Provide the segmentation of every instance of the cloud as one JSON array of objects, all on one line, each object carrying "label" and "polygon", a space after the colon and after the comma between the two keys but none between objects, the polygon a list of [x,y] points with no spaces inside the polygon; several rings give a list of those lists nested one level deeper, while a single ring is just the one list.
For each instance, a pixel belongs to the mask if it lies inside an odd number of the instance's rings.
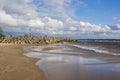
[{"label": "cloud", "polygon": [[80,33],[85,34],[90,34],[91,33],[92,34],[97,32],[101,33],[102,31],[103,33],[106,32],[110,31],[112,29],[107,25],[100,25],[92,24],[88,22],[78,21],[76,21],[69,19],[67,20],[66,21],[66,26],[70,26],[70,30],[73,31],[75,30],[79,32],[80,35]]},{"label": "cloud", "polygon": [[[73,6],[87,5],[81,0],[0,0],[0,24],[6,32],[35,32],[49,34],[62,35],[66,35],[76,36],[76,34],[79,35],[104,35],[120,34],[119,31],[120,30],[112,30],[112,28],[110,26],[106,25],[94,24],[87,22],[75,20],[72,18],[76,15],[74,15],[74,10]],[[120,29],[120,28],[119,24],[115,25]],[[119,20],[116,18],[114,18],[114,20]]]},{"label": "cloud", "polygon": [[4,24],[6,24],[12,26],[16,26],[17,25],[16,20],[17,19],[12,18],[14,17],[8,14],[4,11],[1,10],[0,13],[0,22]]},{"label": "cloud", "polygon": [[112,20],[120,23],[120,18],[118,17],[112,17]]},{"label": "cloud", "polygon": [[46,23],[45,26],[46,29],[53,30],[57,30],[63,28],[63,22],[58,20],[47,17],[43,18],[44,23]]},{"label": "cloud", "polygon": [[120,29],[120,24],[116,24],[115,26],[119,29]]},{"label": "cloud", "polygon": [[28,26],[34,27],[38,27],[43,28],[45,24],[40,20],[38,19],[34,20],[29,20],[28,22]]},{"label": "cloud", "polygon": [[72,32],[73,31],[77,30],[77,28],[72,26],[69,28]]},{"label": "cloud", "polygon": [[106,32],[110,30],[110,27],[106,25],[102,26],[103,25],[98,25],[92,24],[88,22],[80,22],[80,26],[79,30],[84,32],[88,32],[92,33],[97,32]]}]

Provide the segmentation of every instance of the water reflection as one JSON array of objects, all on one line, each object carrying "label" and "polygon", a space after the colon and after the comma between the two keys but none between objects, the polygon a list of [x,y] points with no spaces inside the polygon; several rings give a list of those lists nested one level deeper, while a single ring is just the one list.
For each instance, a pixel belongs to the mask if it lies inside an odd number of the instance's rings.
[{"label": "water reflection", "polygon": [[107,73],[111,74],[109,73],[114,74],[112,73],[120,75],[120,63],[115,63],[117,64],[106,64],[100,65],[88,66],[89,68],[90,69],[94,71],[101,72],[105,73],[103,72]]},{"label": "water reflection", "polygon": [[51,56],[46,55],[49,56],[43,59],[41,59],[43,60],[39,62],[44,62],[42,61],[47,62],[57,62],[58,63],[59,62],[71,64],[91,64],[100,63],[104,63],[106,62],[96,59],[90,58],[86,58],[78,56],[74,56],[64,55],[51,55],[53,56],[49,55]]},{"label": "water reflection", "polygon": [[[32,49],[30,53],[24,55],[31,57],[41,59],[35,64],[38,66],[44,71],[48,79],[49,80],[113,80],[113,77],[116,80],[120,80],[120,65],[119,63],[113,64],[109,63],[103,58],[104,59],[100,58],[90,58],[88,57],[86,58],[79,55],[80,56],[76,56],[75,57],[74,52],[73,55],[50,54],[53,53],[62,52],[67,54],[72,53],[72,52],[68,51],[69,48],[66,48],[68,50],[64,50],[66,49],[64,48],[61,48],[57,50],[42,51],[44,50],[42,49],[46,47],[37,47],[37,48]],[[58,46],[58,45],[56,46],[57,48]],[[79,51],[78,54],[80,53]],[[60,44],[59,46],[60,47]]]}]

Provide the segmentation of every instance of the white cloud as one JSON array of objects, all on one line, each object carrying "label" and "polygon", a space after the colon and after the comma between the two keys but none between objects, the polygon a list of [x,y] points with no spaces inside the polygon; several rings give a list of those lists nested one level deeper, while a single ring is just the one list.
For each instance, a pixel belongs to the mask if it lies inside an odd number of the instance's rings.
[{"label": "white cloud", "polygon": [[72,31],[77,30],[77,28],[72,26],[73,27],[68,28]]},{"label": "white cloud", "polygon": [[80,22],[80,25],[79,30],[85,32],[89,33],[87,32],[91,33],[98,32],[106,32],[110,30],[110,27],[106,25],[102,26],[103,25],[98,25],[92,24],[88,22]]},{"label": "white cloud", "polygon": [[45,24],[45,28],[49,30],[57,30],[63,28],[63,22],[58,20],[47,17],[46,17],[44,18],[43,19],[43,20]]},{"label": "white cloud", "polygon": [[[90,34],[88,35],[92,34],[92,35],[97,33],[102,34],[108,35],[111,34],[120,34],[119,31],[120,30],[111,30],[110,26],[106,25],[98,25],[87,22],[74,20],[71,18],[74,17],[74,11],[72,7],[71,9],[71,3],[73,0],[0,0],[0,25],[3,25],[4,29],[8,29],[3,31],[19,31],[23,32],[23,30],[29,32],[29,29],[31,32],[31,30],[35,32],[40,32],[52,34],[58,34],[65,35],[72,34],[70,35],[81,34]],[[76,5],[86,5],[80,0],[77,4],[73,4]],[[120,25],[118,23],[116,27],[120,29]],[[76,1],[78,1],[79,0],[74,0]],[[38,2],[35,3],[35,1],[36,1]],[[34,1],[35,4],[33,4]],[[115,17],[114,19],[116,19]]]},{"label": "white cloud", "polygon": [[33,27],[38,27],[43,28],[45,24],[40,20],[38,19],[34,20],[29,20],[28,22],[28,26]]},{"label": "white cloud", "polygon": [[120,24],[116,24],[116,26],[119,30],[120,28]]},{"label": "white cloud", "polygon": [[8,14],[4,11],[0,10],[0,22],[4,24],[7,24],[11,26],[16,26],[17,24],[16,19],[12,18],[14,17]]},{"label": "white cloud", "polygon": [[112,17],[112,20],[117,22],[120,23],[120,18],[118,17]]},{"label": "white cloud", "polygon": [[[98,25],[92,24],[88,22],[78,21],[73,21],[75,20],[68,19],[66,22],[66,26],[70,26],[69,30],[70,28],[71,32],[73,30],[77,30],[79,33],[80,35],[80,33],[85,34],[87,34],[99,32],[108,32],[112,29],[107,25]],[[71,28],[71,26],[72,26],[72,27]],[[74,27],[73,28],[73,26],[74,26]]]}]

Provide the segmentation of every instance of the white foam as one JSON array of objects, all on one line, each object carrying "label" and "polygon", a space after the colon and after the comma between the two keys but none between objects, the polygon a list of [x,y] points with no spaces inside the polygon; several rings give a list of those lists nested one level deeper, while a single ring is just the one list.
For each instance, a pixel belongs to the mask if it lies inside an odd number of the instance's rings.
[{"label": "white foam", "polygon": [[[62,53],[62,54],[68,54],[69,55],[69,54],[73,54],[74,55],[74,54],[83,54],[84,53],[74,52],[74,51],[68,51],[71,50],[70,48],[66,47],[64,45],[61,44],[52,44],[52,45],[46,45],[46,46],[37,46],[37,47],[30,47],[31,51],[33,51],[33,52],[39,52],[39,53],[55,53],[55,54],[59,53],[59,54]],[[44,48],[47,48],[47,47],[53,47],[57,49],[46,50],[47,51],[43,50]],[[57,47],[57,48],[56,47]]]},{"label": "white foam", "polygon": [[[103,64],[103,61],[96,59],[91,58],[93,59],[89,58],[91,59],[88,58],[84,58],[79,56],[75,56],[75,54],[83,54],[83,53],[71,51],[71,48],[68,47],[63,44],[56,44],[58,45],[55,44],[53,45],[49,45],[45,46],[35,47],[32,48],[31,46],[30,50],[31,48],[31,52],[30,52],[24,55],[27,55],[25,56],[36,58],[41,60],[37,62],[36,65],[38,65],[42,62],[57,62],[70,63],[75,64],[73,63],[77,64],[75,63],[80,64],[84,64],[97,63],[101,63],[102,62]],[[57,47],[57,49],[51,50],[46,51],[42,49],[46,48],[47,47]],[[61,48],[58,48],[59,47]],[[54,54],[51,54],[52,53]],[[57,54],[58,53],[60,54]]]},{"label": "white foam", "polygon": [[23,55],[34,58],[40,59],[48,57],[55,56],[55,54],[42,53],[38,52],[30,52]]},{"label": "white foam", "polygon": [[90,46],[91,47],[78,45],[72,45],[78,48],[86,49],[87,50],[91,50],[95,52],[108,54],[113,55],[120,55],[120,54],[116,53],[112,53],[107,50],[103,50],[98,47],[94,47]]},{"label": "white foam", "polygon": [[40,65],[43,63],[52,62],[59,62],[63,63],[76,64],[91,64],[100,63],[104,63],[106,62],[93,58],[95,59],[91,58],[84,58],[79,56],[67,55],[58,55],[54,54],[42,53],[34,52],[30,52],[24,55],[26,55],[26,56],[34,58],[41,59],[35,64],[39,66]]}]

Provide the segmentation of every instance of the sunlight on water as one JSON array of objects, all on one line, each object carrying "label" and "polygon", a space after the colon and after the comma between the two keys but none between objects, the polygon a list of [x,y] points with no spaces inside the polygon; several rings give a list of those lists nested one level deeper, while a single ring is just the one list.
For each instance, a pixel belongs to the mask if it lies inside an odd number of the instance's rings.
[{"label": "sunlight on water", "polygon": [[[97,59],[85,58],[81,57],[77,56],[79,57],[75,56],[63,55],[52,55],[54,56],[49,56],[39,61],[41,62],[45,62],[43,63],[48,62],[54,62],[58,63],[59,62],[71,64],[90,64],[101,63],[105,63],[105,62]],[[39,64],[39,63],[38,62],[38,64]]]}]

